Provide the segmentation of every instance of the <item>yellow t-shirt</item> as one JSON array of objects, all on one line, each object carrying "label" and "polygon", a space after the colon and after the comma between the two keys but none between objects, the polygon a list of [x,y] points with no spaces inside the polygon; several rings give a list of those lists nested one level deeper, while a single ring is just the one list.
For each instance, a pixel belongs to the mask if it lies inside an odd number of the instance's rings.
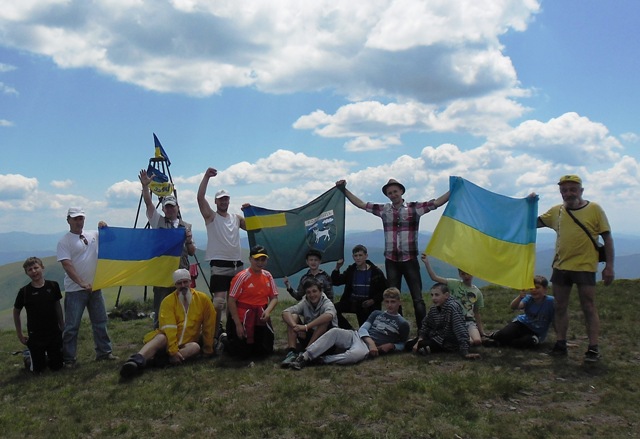
[{"label": "yellow t-shirt", "polygon": [[[584,231],[570,216],[563,205],[556,205],[539,217],[544,225],[556,231],[557,236],[553,268],[564,270],[577,271],[597,272],[598,260],[598,254],[593,244]],[[598,236],[606,232],[610,232],[610,226],[604,210],[596,203],[588,201],[585,206],[571,211],[576,218],[587,228],[593,238],[597,240]]]}]

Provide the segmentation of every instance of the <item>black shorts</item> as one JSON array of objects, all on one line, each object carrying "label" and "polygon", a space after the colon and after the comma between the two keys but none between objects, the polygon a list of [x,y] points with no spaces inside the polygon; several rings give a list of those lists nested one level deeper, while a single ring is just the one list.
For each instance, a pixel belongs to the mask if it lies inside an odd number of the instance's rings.
[{"label": "black shorts", "polygon": [[211,275],[210,280],[210,291],[212,294],[220,292],[228,292],[230,288],[231,282],[234,276],[216,275]]},{"label": "black shorts", "polygon": [[551,278],[551,283],[561,286],[571,286],[574,284],[579,285],[596,286],[596,272],[577,271],[560,270],[554,268]]}]

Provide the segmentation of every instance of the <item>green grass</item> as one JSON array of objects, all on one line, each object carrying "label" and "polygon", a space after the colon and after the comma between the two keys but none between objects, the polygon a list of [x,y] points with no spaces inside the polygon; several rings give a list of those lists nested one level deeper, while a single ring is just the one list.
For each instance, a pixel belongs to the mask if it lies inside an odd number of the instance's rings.
[{"label": "green grass", "polygon": [[[121,382],[117,371],[122,363],[95,363],[89,322],[84,322],[80,333],[79,368],[32,377],[22,371],[21,357],[8,355],[8,351],[21,349],[13,331],[0,331],[0,340],[4,352],[0,359],[1,410],[0,429],[3,437],[101,437],[335,438],[533,438],[638,437],[640,417],[637,412],[640,387],[638,376],[640,357],[636,316],[640,303],[640,281],[619,280],[607,288],[599,286],[598,301],[602,323],[601,362],[587,367],[581,363],[586,341],[583,319],[574,292],[570,309],[570,358],[556,361],[536,351],[530,352],[480,347],[481,361],[466,361],[451,353],[421,357],[401,353],[350,366],[316,366],[297,371],[279,369],[285,346],[284,324],[275,317],[277,354],[253,365],[223,356],[174,368],[148,371],[130,382]],[[124,321],[112,319],[109,326],[116,353],[123,360],[140,347],[142,337],[151,327],[150,319]],[[486,330],[497,329],[513,318],[508,306],[516,292],[496,287],[484,288],[486,307],[482,312]],[[412,306],[405,298],[404,309],[410,313]],[[550,340],[543,345],[543,351],[550,347]]]}]

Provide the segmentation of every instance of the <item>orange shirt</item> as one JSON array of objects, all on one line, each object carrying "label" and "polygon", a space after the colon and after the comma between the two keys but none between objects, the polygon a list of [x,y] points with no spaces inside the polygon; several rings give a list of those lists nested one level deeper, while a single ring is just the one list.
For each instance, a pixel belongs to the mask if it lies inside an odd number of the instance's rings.
[{"label": "orange shirt", "polygon": [[253,306],[266,306],[273,298],[278,296],[278,291],[271,273],[263,269],[260,273],[255,273],[250,267],[236,274],[232,280],[229,296],[234,298],[238,302]]}]

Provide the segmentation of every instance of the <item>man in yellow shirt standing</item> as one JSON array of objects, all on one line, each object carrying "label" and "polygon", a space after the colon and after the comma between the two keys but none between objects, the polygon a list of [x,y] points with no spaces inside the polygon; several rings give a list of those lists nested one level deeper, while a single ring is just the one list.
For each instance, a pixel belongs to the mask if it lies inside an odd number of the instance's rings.
[{"label": "man in yellow shirt standing", "polygon": [[596,362],[600,357],[598,345],[599,327],[599,318],[595,303],[595,287],[599,256],[595,244],[599,236],[603,238],[605,255],[605,267],[602,272],[603,285],[610,285],[614,279],[614,245],[608,220],[602,208],[598,204],[582,199],[583,190],[581,177],[575,175],[563,175],[558,183],[563,203],[553,207],[538,217],[537,227],[548,227],[556,231],[557,236],[551,281],[556,304],[554,322],[557,338],[556,344],[550,352],[551,356],[567,356],[566,340],[569,322],[567,308],[572,285],[576,284],[581,305],[585,318],[589,344],[584,361],[589,362]]}]

